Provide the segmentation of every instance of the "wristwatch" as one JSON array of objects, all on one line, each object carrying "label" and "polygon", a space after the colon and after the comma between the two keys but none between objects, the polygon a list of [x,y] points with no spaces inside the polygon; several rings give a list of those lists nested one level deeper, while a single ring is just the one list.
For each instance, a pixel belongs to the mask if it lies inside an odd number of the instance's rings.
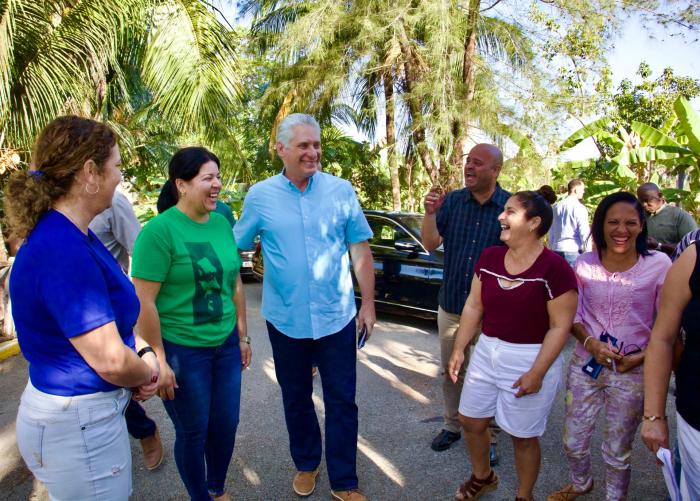
[{"label": "wristwatch", "polygon": [[251,338],[248,336],[244,336],[239,338],[239,342],[243,342],[249,345],[251,344]]},{"label": "wristwatch", "polygon": [[648,415],[650,416],[644,415],[642,419],[644,420],[653,421],[651,422],[658,420],[666,420],[667,418],[668,417],[664,416]]}]

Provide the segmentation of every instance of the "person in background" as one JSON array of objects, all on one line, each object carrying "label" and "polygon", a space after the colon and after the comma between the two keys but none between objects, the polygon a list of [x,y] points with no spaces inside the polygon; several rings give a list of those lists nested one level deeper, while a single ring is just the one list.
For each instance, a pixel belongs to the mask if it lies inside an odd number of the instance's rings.
[{"label": "person in background", "polygon": [[594,485],[591,462],[591,442],[599,414],[604,412],[602,454],[605,467],[605,500],[613,501],[626,499],[631,473],[630,465],[633,440],[643,416],[643,364],[661,289],[670,261],[664,253],[648,250],[644,211],[636,197],[632,193],[618,192],[604,198],[594,213],[592,235],[596,250],[584,254],[577,259],[574,269],[578,280],[579,304],[572,332],[577,342],[568,370],[566,392],[566,413],[564,435],[564,449],[569,465],[572,483],[549,495],[548,501],[569,501],[592,491]]},{"label": "person in background", "polygon": [[[96,216],[88,226],[115,258],[124,272],[128,276],[130,258],[135,241],[142,228],[127,197],[117,189],[114,194],[111,206]],[[154,470],[161,465],[164,455],[160,435],[155,422],[147,415],[145,409],[133,398],[126,407],[125,416],[128,431],[130,435],[139,440],[143,453],[144,466],[148,470]]]},{"label": "person in background", "polygon": [[641,431],[641,437],[647,447],[655,454],[660,447],[669,448],[669,431],[665,410],[670,376],[673,364],[674,346],[680,327],[686,332],[686,342],[676,371],[676,402],[678,443],[682,465],[681,482],[681,494],[683,499],[700,499],[700,404],[698,400],[700,385],[700,263],[698,257],[698,243],[694,240],[674,263],[669,271],[661,293],[661,302],[646,353],[647,363],[644,370],[644,420]]},{"label": "person in background", "polygon": [[[447,367],[453,348],[461,313],[470,290],[474,269],[474,264],[485,247],[501,244],[499,237],[501,229],[497,219],[510,195],[497,182],[503,163],[503,155],[499,148],[491,144],[478,144],[469,151],[464,167],[464,188],[444,194],[441,189],[434,188],[426,196],[424,202],[425,215],[422,223],[421,234],[423,244],[429,251],[444,245],[444,280],[439,292],[438,326],[442,369],[442,389],[444,401],[444,417],[442,429],[430,444],[434,451],[445,451],[461,437],[461,427],[458,415],[459,402],[466,367],[469,361],[469,346],[465,347],[464,362],[456,384],[452,382]],[[495,445],[495,435],[492,435],[493,443],[490,452],[491,465],[498,463]]]},{"label": "person in background", "polygon": [[581,202],[584,196],[585,186],[581,179],[573,179],[568,184],[568,196],[553,206],[554,216],[553,223],[548,235],[548,242],[549,248],[563,257],[573,267],[578,255],[591,249],[590,238],[589,240],[590,231],[588,210]]},{"label": "person in background", "polygon": [[642,204],[646,213],[648,239],[647,244],[648,248],[661,251],[670,256],[675,250],[677,245],[684,236],[691,231],[697,229],[697,224],[691,215],[682,209],[669,204],[665,200],[658,186],[652,182],[640,185],[637,191],[637,197]]},{"label": "person in background", "polygon": [[576,281],[573,271],[564,259],[545,247],[542,240],[552,222],[552,207],[540,191],[521,191],[510,197],[498,219],[501,229],[500,238],[506,246],[493,246],[484,250],[475,265],[470,294],[464,306],[448,368],[452,381],[457,382],[465,351],[472,338],[482,330],[467,370],[459,406],[460,421],[463,427],[472,469],[471,477],[460,486],[455,495],[456,500],[473,500],[498,487],[498,477],[489,464],[489,422],[494,416],[498,426],[512,437],[518,483],[516,501],[531,501],[541,462],[539,439],[545,432],[549,414],[557,393],[563,364],[560,353],[569,336],[577,302]]},{"label": "person in background", "polygon": [[195,501],[232,499],[226,490],[226,476],[234,448],[239,417],[242,370],[249,366],[251,359],[250,339],[247,334],[245,298],[239,272],[240,260],[229,222],[214,210],[220,189],[219,158],[202,147],[187,147],[176,152],[169,164],[169,179],[161,189],[158,206],[162,212],[146,224],[135,242],[132,266],[132,276],[142,307],[136,330],[151,342],[159,358],[162,374],[158,392],[173,423],[176,435],[174,453],[178,470],[191,499]]},{"label": "person in background", "polygon": [[131,453],[123,411],[132,397],[145,400],[154,394],[158,386],[159,364],[152,349],[133,331],[139,312],[139,303],[132,284],[109,252],[89,228],[92,219],[111,205],[115,190],[121,179],[119,150],[114,132],[106,124],[75,116],[62,116],[50,122],[39,135],[32,158],[33,171],[19,171],[12,174],[5,188],[5,205],[10,229],[15,237],[25,239],[15,259],[9,287],[20,348],[29,363],[29,381],[21,399],[16,424],[17,445],[29,469],[47,488],[51,499],[125,501],[131,494]]},{"label": "person in background", "polygon": [[[320,128],[315,119],[309,115],[294,113],[283,119],[276,132],[278,154],[284,165],[281,173],[254,185],[246,196],[241,217],[233,230],[242,249],[252,249],[256,235],[260,235],[265,263],[262,310],[271,343],[276,376],[281,388],[291,455],[297,470],[292,482],[292,489],[298,496],[310,496],[315,489],[322,455],[322,438],[312,398],[313,387],[312,364],[317,364],[323,388],[325,411],[325,451],[332,498],[341,501],[367,501],[358,486],[356,466],[358,423],[358,410],[355,402],[357,333],[366,330],[369,339],[375,322],[373,261],[368,241],[372,234],[350,183],[320,171],[321,149]],[[350,267],[350,257],[361,292],[362,302],[357,318]]]},{"label": "person in background", "polygon": [[236,222],[232,209],[228,205],[224,203],[219,200],[217,200],[215,211],[216,212],[224,216],[227,220],[232,228],[235,226]]}]

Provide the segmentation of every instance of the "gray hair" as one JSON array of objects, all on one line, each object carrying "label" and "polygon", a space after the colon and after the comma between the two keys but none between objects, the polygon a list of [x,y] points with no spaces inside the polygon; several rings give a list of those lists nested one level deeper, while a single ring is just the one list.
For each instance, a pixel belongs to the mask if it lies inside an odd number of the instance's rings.
[{"label": "gray hair", "polygon": [[310,115],[301,113],[294,113],[285,117],[278,126],[276,133],[276,141],[283,144],[287,148],[293,136],[293,128],[297,126],[306,125],[314,127],[320,135],[320,126],[314,117]]}]

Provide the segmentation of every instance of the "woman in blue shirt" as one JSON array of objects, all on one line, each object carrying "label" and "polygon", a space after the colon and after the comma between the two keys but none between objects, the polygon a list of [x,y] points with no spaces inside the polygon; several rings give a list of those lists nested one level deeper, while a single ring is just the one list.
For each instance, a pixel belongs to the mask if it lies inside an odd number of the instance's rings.
[{"label": "woman in blue shirt", "polygon": [[30,470],[46,485],[51,499],[92,500],[126,500],[131,492],[131,454],[123,412],[134,390],[134,398],[145,400],[156,392],[159,372],[158,362],[151,348],[132,332],[139,313],[139,303],[132,284],[109,252],[88,228],[90,221],[110,205],[116,187],[121,179],[119,150],[114,132],[104,124],[75,116],[64,116],[54,120],[40,133],[33,156],[33,171],[14,172],[5,188],[6,200],[5,206],[12,235],[25,240],[16,257],[10,282],[10,292],[19,344],[29,364],[29,381],[21,399],[16,428],[19,449]]}]

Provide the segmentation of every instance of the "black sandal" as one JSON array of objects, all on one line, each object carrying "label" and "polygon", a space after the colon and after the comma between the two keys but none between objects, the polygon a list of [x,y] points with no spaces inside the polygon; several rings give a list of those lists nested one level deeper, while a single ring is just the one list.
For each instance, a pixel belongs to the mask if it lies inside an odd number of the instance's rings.
[{"label": "black sandal", "polygon": [[484,493],[496,490],[498,483],[498,477],[493,469],[492,469],[488,477],[484,479],[478,479],[472,474],[470,478],[460,486],[455,496],[455,500],[460,501],[468,501],[477,499]]}]

